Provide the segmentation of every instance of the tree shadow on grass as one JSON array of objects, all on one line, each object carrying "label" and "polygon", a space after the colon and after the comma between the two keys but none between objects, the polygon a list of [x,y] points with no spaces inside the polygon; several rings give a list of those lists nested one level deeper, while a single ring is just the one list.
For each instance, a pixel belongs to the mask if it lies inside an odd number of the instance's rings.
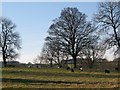
[{"label": "tree shadow on grass", "polygon": [[44,76],[54,76],[58,77],[56,76],[69,77],[89,77],[102,78],[120,78],[120,75],[116,75],[104,74],[89,74],[79,73],[81,74],[77,73],[64,73],[50,72],[30,72],[22,71],[24,72],[12,71],[3,71],[3,75],[4,73],[7,74],[14,74],[27,75],[31,75]]},{"label": "tree shadow on grass", "polygon": [[15,83],[22,83],[34,85],[38,85],[42,83],[49,83],[62,84],[120,84],[120,82],[77,82],[63,81],[48,81],[38,80],[24,79],[13,79],[5,78],[0,78],[1,79],[2,79],[2,82],[6,82]]}]

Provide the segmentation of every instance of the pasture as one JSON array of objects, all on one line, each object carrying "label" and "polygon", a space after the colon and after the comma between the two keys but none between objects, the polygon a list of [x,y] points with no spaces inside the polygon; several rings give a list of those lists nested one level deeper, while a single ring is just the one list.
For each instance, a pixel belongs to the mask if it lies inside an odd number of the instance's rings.
[{"label": "pasture", "polygon": [[119,73],[116,71],[109,73],[100,72],[96,71],[88,70],[80,71],[76,69],[75,68],[75,72],[71,72],[70,70],[66,70],[65,68],[2,68],[2,76],[0,78],[2,78],[2,88],[113,88],[118,89],[120,85],[120,82],[119,77],[120,73]]}]

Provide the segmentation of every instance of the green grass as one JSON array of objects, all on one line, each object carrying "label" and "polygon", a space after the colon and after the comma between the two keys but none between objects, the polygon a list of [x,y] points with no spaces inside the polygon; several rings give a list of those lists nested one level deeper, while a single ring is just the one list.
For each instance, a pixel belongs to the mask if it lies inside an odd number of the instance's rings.
[{"label": "green grass", "polygon": [[74,66],[74,64],[68,64],[68,67],[73,68]]},{"label": "green grass", "polygon": [[[75,70],[75,72],[71,72],[70,70],[54,68],[39,68],[41,69],[33,68],[2,68],[2,76],[1,78],[3,79],[2,83],[2,87],[5,88],[117,88],[120,84],[120,82],[118,78],[119,73],[117,72],[111,72],[110,74],[106,74],[103,72],[92,72],[88,70],[86,71],[81,71]],[[21,71],[23,72],[20,72]]]}]

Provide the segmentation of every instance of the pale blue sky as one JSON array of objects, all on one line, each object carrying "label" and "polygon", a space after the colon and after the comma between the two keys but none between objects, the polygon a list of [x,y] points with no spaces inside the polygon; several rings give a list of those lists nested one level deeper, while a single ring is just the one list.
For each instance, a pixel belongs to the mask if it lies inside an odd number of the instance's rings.
[{"label": "pale blue sky", "polygon": [[72,3],[74,2],[69,3],[63,2],[59,3],[61,2],[34,2],[36,3],[30,2],[17,2],[19,3],[11,2],[5,2],[3,3],[2,4],[2,14],[3,16],[8,18],[12,20],[17,26],[16,31],[18,31],[20,33],[22,40],[22,48],[20,51],[21,54],[18,60],[21,62],[27,63],[28,62],[32,62],[35,57],[39,54],[43,46],[44,40],[44,39],[47,35],[47,31],[49,27],[52,23],[53,22],[51,21],[60,16],[60,13],[63,8],[68,7],[76,7],[78,8],[80,12],[84,13],[88,16],[88,20],[91,20],[93,16],[93,13],[95,13],[97,9],[97,3],[93,2],[80,2]]}]

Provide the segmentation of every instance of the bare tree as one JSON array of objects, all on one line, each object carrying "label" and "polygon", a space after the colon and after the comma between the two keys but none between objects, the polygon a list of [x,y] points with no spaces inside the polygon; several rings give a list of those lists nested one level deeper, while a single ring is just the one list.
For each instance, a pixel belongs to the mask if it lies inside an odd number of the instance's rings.
[{"label": "bare tree", "polygon": [[49,37],[46,37],[46,44],[50,53],[51,53],[53,59],[52,60],[57,64],[58,64],[59,67],[61,67],[61,60],[62,60],[64,55],[62,54],[65,52],[62,52],[62,46],[59,41],[60,41],[59,38],[51,37],[47,36]]},{"label": "bare tree", "polygon": [[109,46],[113,46],[116,45],[119,49],[120,47],[120,35],[118,35],[120,31],[118,28],[120,27],[120,2],[101,2],[103,3],[99,3],[98,7],[98,11],[97,12],[94,16],[94,21],[97,22],[101,29],[102,30],[99,30],[103,32],[104,30],[106,34],[110,36],[107,36],[109,37],[105,36],[106,38],[105,43],[109,43]]},{"label": "bare tree", "polygon": [[46,43],[44,45],[43,49],[41,53],[41,57],[45,60],[49,61],[50,63],[51,68],[53,64],[53,63],[59,65],[57,66],[61,67],[61,61],[63,58],[63,53],[61,52],[61,48],[59,43],[60,42],[55,40],[53,41],[49,39],[51,38],[47,37],[46,39]]},{"label": "bare tree", "polygon": [[0,17],[0,27],[1,25],[0,32],[0,51],[1,51],[4,64],[5,68],[7,65],[7,61],[5,60],[11,60],[17,58],[18,54],[19,53],[16,53],[18,49],[22,48],[20,46],[21,38],[20,40],[20,35],[16,32],[14,31],[16,27],[17,26],[13,23],[12,22],[12,21],[6,18]]},{"label": "bare tree", "polygon": [[60,17],[54,20],[54,22],[50,27],[48,33],[49,33],[49,37],[54,38],[58,38],[59,40],[59,42],[62,47],[62,52],[67,53],[72,56],[72,57],[74,61],[74,68],[78,67],[76,65],[76,63],[77,57],[82,48],[87,44],[90,43],[89,40],[91,38],[91,34],[95,29],[91,24],[91,23],[86,21],[86,15],[81,13],[82,12],[79,12],[77,8],[71,8],[67,7],[69,8],[64,8],[61,13]]},{"label": "bare tree", "polygon": [[40,60],[38,56],[36,56],[38,57],[33,60],[33,64],[40,64]]},{"label": "bare tree", "polygon": [[[107,48],[103,45],[101,45],[103,44],[99,42],[99,43],[95,41],[93,41],[95,42],[91,45],[84,47],[81,52],[82,57],[86,58],[84,60],[84,61],[90,69],[91,68],[93,67],[95,62],[97,62],[97,59],[98,61],[101,57],[102,59],[106,51],[105,48]],[[97,41],[99,40],[97,39],[96,39]]]},{"label": "bare tree", "polygon": [[41,53],[42,60],[48,64],[49,62],[51,67],[53,66],[53,62],[54,58],[53,59],[54,53],[49,46],[50,45],[45,43],[43,49]]}]

